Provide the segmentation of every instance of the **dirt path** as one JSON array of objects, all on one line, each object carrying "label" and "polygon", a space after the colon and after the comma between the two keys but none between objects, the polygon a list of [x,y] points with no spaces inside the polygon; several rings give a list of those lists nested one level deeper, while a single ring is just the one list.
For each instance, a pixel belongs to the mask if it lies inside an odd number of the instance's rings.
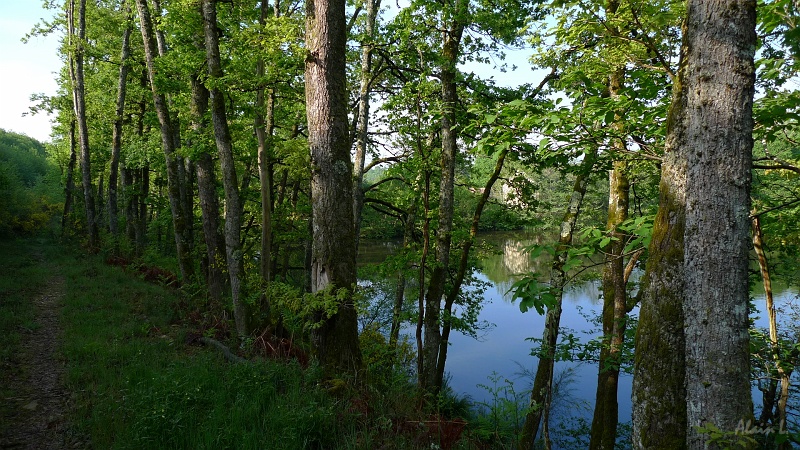
[{"label": "dirt path", "polygon": [[33,299],[36,317],[34,329],[22,333],[22,350],[19,356],[20,366],[12,379],[7,381],[16,395],[6,399],[12,405],[14,413],[7,428],[7,434],[0,436],[0,449],[56,449],[77,448],[75,441],[70,445],[66,440],[66,416],[68,395],[63,386],[64,364],[58,359],[57,349],[60,339],[61,329],[59,321],[60,309],[65,290],[63,276],[54,276],[42,289],[41,293]]}]

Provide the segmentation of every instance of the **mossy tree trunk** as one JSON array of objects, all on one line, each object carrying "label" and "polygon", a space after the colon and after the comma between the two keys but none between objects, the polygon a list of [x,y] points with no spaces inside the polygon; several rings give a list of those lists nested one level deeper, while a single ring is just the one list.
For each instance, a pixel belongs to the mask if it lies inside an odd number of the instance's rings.
[{"label": "mossy tree trunk", "polygon": [[344,0],[306,0],[306,47],[308,52],[305,63],[306,106],[308,126],[308,139],[311,153],[312,243],[310,259],[311,291],[320,294],[325,291],[345,289],[350,294],[338,301],[336,313],[329,317],[320,317],[321,325],[314,333],[313,342],[316,356],[328,376],[342,371],[356,376],[362,369],[362,359],[358,341],[357,316],[352,296],[356,283],[356,255],[352,200],[353,187],[346,91],[346,21]]},{"label": "mossy tree trunk", "polygon": [[668,133],[659,189],[659,207],[655,219],[647,264],[641,286],[641,301],[635,348],[633,385],[632,389],[633,445],[635,449],[685,449],[686,423],[686,410],[683,303],[684,293],[683,245],[685,218],[686,148],[680,145],[681,128],[680,102],[680,77],[674,89],[674,98],[669,115]]},{"label": "mossy tree trunk", "polygon": [[[606,254],[602,280],[603,298],[602,323],[603,335],[603,346],[600,353],[594,414],[591,429],[590,450],[613,450],[616,440],[618,420],[618,389],[622,347],[625,333],[627,312],[627,298],[624,253],[626,235],[617,228],[628,218],[629,196],[630,186],[627,175],[627,164],[625,160],[614,161],[609,174],[609,191],[608,216],[606,229],[612,239],[604,250]],[[608,95],[613,99],[618,99],[622,92],[625,75],[624,67],[618,67],[608,76]],[[623,113],[618,112],[612,125],[613,131],[618,134],[611,145],[615,155],[621,155],[624,150],[624,130]],[[619,1],[610,0],[605,3],[607,19],[610,23],[619,10]],[[607,26],[609,34],[617,38],[621,33],[617,26]]]},{"label": "mossy tree trunk", "polygon": [[454,209],[455,165],[457,150],[458,132],[455,127],[455,111],[458,101],[456,81],[457,68],[462,36],[465,26],[464,22],[469,4],[464,0],[458,0],[453,6],[452,21],[442,33],[442,63],[440,74],[442,94],[441,138],[442,146],[440,163],[441,175],[439,190],[438,223],[436,245],[436,263],[431,273],[427,291],[425,295],[423,356],[421,388],[431,394],[436,395],[442,386],[438,378],[438,368],[445,363],[439,359],[442,337],[440,324],[443,319],[441,313],[442,301],[446,293],[447,275],[449,268]]},{"label": "mossy tree trunk", "polygon": [[666,154],[662,170],[659,211],[656,217],[643,290],[635,360],[633,395],[634,448],[717,448],[708,442],[709,436],[698,428],[710,425],[732,433],[740,420],[752,419],[752,402],[750,393],[747,318],[747,272],[749,244],[749,194],[752,140],[753,57],[755,46],[755,2],[749,0],[689,1],[685,20],[681,60],[668,121]]},{"label": "mossy tree trunk", "polygon": [[599,360],[598,377],[594,414],[591,431],[590,450],[600,449],[613,450],[616,439],[618,420],[618,389],[622,348],[626,326],[627,310],[627,298],[624,255],[626,234],[617,228],[627,219],[629,199],[629,182],[627,177],[625,161],[615,161],[609,175],[609,203],[607,229],[613,238],[605,250],[606,254],[602,280],[603,296],[602,325],[604,338]]}]

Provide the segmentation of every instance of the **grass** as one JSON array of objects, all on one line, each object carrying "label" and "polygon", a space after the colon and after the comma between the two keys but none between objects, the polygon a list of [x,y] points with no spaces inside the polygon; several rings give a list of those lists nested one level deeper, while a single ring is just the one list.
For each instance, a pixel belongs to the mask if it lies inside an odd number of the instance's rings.
[{"label": "grass", "polygon": [[[55,243],[30,240],[0,243],[0,263],[4,269],[0,275],[0,351],[2,376],[10,375],[15,350],[21,345],[20,335],[26,324],[33,323],[33,309],[27,299],[55,273],[65,278],[62,318],[63,338],[58,351],[66,363],[65,385],[72,397],[71,433],[85,437],[95,449],[312,449],[431,448],[430,416],[420,411],[409,384],[398,380],[366,388],[331,392],[324,389],[319,370],[296,363],[268,359],[241,364],[230,364],[215,350],[188,343],[193,332],[180,320],[186,308],[198,308],[198,300],[183,297],[176,291],[146,282],[119,267],[106,265],[101,257]],[[475,448],[463,439],[457,448]]]},{"label": "grass", "polygon": [[75,426],[89,435],[94,447],[119,449],[318,448],[338,447],[340,438],[350,431],[337,410],[337,402],[317,386],[316,372],[304,370],[296,364],[268,361],[231,365],[213,351],[185,344],[188,332],[175,323],[178,297],[174,291],[139,280],[119,267],[106,266],[99,258],[83,255],[67,257],[60,263],[67,281],[64,315],[64,355],[68,361],[67,388],[78,393]]}]

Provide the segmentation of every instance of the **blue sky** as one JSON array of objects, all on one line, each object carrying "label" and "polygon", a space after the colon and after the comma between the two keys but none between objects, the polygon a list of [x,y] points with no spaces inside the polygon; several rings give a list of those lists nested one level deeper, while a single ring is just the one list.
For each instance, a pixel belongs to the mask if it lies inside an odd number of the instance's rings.
[{"label": "blue sky", "polygon": [[61,63],[57,53],[60,35],[56,34],[45,37],[35,37],[25,44],[20,41],[42,18],[49,20],[54,16],[54,11],[42,9],[42,0],[0,0],[0,57],[2,61],[2,70],[0,70],[0,127],[8,131],[15,131],[43,141],[49,140],[50,130],[50,118],[43,114],[23,117],[31,104],[30,95],[36,93],[55,94],[57,89],[54,72],[60,71]]}]

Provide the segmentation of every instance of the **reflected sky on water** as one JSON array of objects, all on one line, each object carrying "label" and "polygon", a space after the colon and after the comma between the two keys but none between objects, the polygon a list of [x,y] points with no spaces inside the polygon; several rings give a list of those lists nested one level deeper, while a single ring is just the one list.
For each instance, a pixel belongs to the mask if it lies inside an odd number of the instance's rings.
[{"label": "reflected sky on water", "polygon": [[[526,371],[530,374],[535,372],[537,358],[530,353],[534,344],[526,339],[542,337],[544,318],[533,309],[523,314],[507,292],[520,275],[534,272],[547,274],[549,270],[549,263],[546,259],[532,260],[524,249],[539,240],[538,236],[522,233],[494,233],[481,236],[484,245],[480,246],[480,266],[475,275],[481,281],[488,283],[479,319],[493,325],[479,332],[479,340],[457,333],[452,333],[446,368],[449,375],[449,385],[457,393],[470,396],[477,403],[492,403],[491,389],[496,387],[492,377],[502,386],[506,379],[512,382],[515,391],[520,392],[529,389],[533,379],[520,373]],[[600,280],[585,279],[570,284],[564,293],[561,327],[569,329],[583,342],[600,335],[600,325],[590,321],[599,317],[602,307]],[[554,415],[563,414],[591,418],[597,383],[597,363],[557,362],[555,368],[556,376],[569,368],[572,372],[571,381],[559,397]],[[397,243],[363,241],[360,262],[377,263],[401,246]],[[632,377],[622,373],[618,393],[620,423],[631,419],[631,405],[630,401]],[[757,326],[768,327],[764,295],[756,286],[753,295],[758,312]],[[776,305],[789,305],[797,302],[797,291],[780,288],[775,293]],[[413,330],[409,327],[409,335],[413,336]],[[756,397],[756,404],[760,404],[760,397]],[[492,246],[496,252],[488,251]],[[637,307],[632,314],[639,313]]]}]

